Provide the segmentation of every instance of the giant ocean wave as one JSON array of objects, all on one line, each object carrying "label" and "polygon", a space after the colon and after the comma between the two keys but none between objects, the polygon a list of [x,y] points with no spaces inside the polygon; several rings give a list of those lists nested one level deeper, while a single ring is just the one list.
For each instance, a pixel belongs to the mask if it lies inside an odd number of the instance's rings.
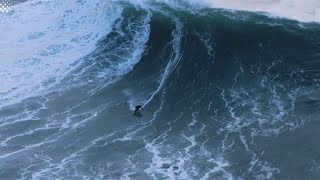
[{"label": "giant ocean wave", "polygon": [[[319,132],[320,106],[320,29],[317,2],[306,1],[300,11],[279,11],[285,7],[302,7],[299,3],[293,0],[273,1],[263,3],[256,1],[243,1],[244,4],[235,4],[230,1],[127,1],[92,1],[32,0],[13,6],[10,12],[0,13],[0,96],[0,179],[318,179],[320,175]],[[132,117],[132,107],[139,103],[144,103],[143,117]]]}]

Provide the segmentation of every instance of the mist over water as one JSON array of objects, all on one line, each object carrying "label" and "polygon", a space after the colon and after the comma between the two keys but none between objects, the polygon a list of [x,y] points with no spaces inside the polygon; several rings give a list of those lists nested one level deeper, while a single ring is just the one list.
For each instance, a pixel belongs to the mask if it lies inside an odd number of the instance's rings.
[{"label": "mist over water", "polygon": [[307,0],[303,1],[297,0],[240,0],[236,1],[232,0],[140,0],[134,1],[128,0],[134,4],[143,4],[143,5],[156,2],[159,3],[169,4],[171,6],[175,7],[179,7],[204,8],[220,8],[230,10],[248,11],[257,12],[261,12],[268,15],[272,17],[278,17],[291,19],[300,21],[305,22],[319,22],[320,16],[320,2],[316,0]]},{"label": "mist over water", "polygon": [[[320,80],[319,76],[320,58],[320,28],[316,1],[268,1],[166,1],[42,1],[32,0],[13,6],[11,11],[0,15],[0,179],[320,179],[320,146],[318,142],[320,111]],[[142,117],[132,116],[134,106],[143,103]],[[313,9],[313,15],[306,13]],[[265,11],[269,14],[255,11]]]},{"label": "mist over water", "polygon": [[294,0],[266,0],[268,1],[262,0],[241,0],[237,1],[227,0],[214,0],[216,1],[210,0],[212,1],[204,1],[211,7],[218,7],[237,10],[253,11],[256,12],[258,11],[263,12],[270,13],[271,16],[275,16],[288,18],[306,22],[319,22],[320,16],[319,11],[320,13],[320,2],[316,0],[308,0],[304,1]]}]

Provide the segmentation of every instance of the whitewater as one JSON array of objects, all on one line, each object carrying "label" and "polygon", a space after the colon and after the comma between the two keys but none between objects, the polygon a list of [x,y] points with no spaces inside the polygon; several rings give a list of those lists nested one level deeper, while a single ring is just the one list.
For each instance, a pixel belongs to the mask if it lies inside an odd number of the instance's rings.
[{"label": "whitewater", "polygon": [[[235,0],[143,0],[135,1],[93,0],[89,1],[75,0],[35,0],[23,1],[11,0],[10,10],[0,11],[0,179],[320,179],[320,147],[318,142],[320,111],[320,24],[320,2],[313,0],[300,1],[296,0]],[[143,104],[142,117],[133,117],[133,107],[138,104]]]}]

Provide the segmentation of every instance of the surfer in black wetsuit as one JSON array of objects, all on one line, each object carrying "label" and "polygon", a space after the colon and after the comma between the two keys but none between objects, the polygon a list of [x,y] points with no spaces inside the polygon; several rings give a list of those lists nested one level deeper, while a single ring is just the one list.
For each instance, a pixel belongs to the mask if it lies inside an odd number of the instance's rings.
[{"label": "surfer in black wetsuit", "polygon": [[137,116],[141,116],[140,110],[141,112],[142,108],[142,105],[140,104],[136,106],[135,107],[134,114],[132,115]]}]

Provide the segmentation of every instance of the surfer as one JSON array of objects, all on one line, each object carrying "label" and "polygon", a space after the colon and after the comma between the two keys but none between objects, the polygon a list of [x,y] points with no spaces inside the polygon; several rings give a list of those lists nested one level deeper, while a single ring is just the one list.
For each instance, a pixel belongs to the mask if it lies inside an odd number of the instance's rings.
[{"label": "surfer", "polygon": [[134,114],[132,115],[137,116],[141,116],[140,110],[141,112],[142,108],[142,105],[140,104],[136,106],[135,107]]}]

